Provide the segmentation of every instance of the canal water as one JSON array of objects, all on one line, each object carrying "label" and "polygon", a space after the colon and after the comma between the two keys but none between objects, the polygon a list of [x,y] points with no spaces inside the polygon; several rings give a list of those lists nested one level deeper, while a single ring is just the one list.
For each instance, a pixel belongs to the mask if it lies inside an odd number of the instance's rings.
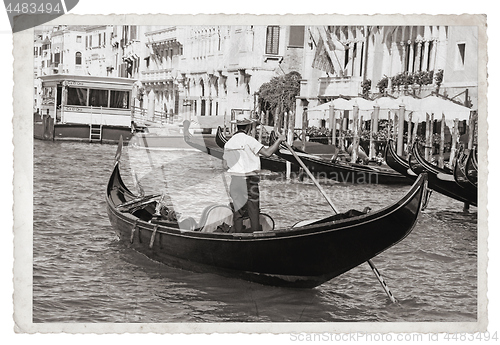
[{"label": "canal water", "polygon": [[[400,303],[391,304],[368,265],[364,264],[314,289],[289,289],[272,287],[210,274],[200,274],[173,268],[151,260],[118,241],[106,215],[105,188],[113,166],[116,146],[66,142],[34,141],[33,323],[68,322],[160,323],[173,322],[471,322],[477,321],[477,210],[473,206],[468,214],[462,212],[462,204],[437,193],[433,193],[414,230],[404,241],[372,259]],[[180,218],[191,217],[198,219],[207,204],[227,204],[226,178],[222,173],[221,162],[195,150],[153,150],[125,147],[122,159],[124,181],[135,192],[140,186],[147,193],[167,192]],[[261,181],[261,209],[273,217],[277,227],[290,226],[299,220],[323,217],[333,212],[312,183],[269,178]],[[355,185],[324,183],[323,187],[340,210],[362,209],[367,206],[375,211],[400,199],[411,186]]]}]

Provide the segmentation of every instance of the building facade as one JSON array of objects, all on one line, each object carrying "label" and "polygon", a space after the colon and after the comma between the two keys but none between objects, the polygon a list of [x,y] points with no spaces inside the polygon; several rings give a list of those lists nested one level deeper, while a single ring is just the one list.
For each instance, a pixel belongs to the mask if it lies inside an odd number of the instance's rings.
[{"label": "building facade", "polygon": [[274,26],[250,26],[187,26],[165,27],[147,27],[144,36],[149,53],[145,57],[140,79],[145,89],[145,96],[149,105],[154,98],[154,110],[170,115],[177,115],[185,119],[193,119],[199,117],[214,117],[214,123],[220,124],[236,112],[257,110],[257,92],[260,86],[274,77],[292,71],[300,71],[303,65],[303,49],[304,27]]},{"label": "building facade", "polygon": [[[134,105],[165,116],[192,119],[196,117],[224,117],[227,121],[235,112],[248,111],[259,112],[257,99],[260,86],[274,77],[295,71],[302,75],[301,87],[296,108],[298,122],[303,110],[342,96],[352,97],[362,95],[373,98],[386,93],[397,97],[402,94],[414,94],[421,97],[434,92],[466,105],[477,105],[477,28],[470,26],[282,26],[278,25],[258,26],[249,25],[233,26],[146,26],[124,25],[77,26],[62,25],[54,27],[41,27],[36,33],[34,40],[34,77],[55,74],[85,75],[129,78],[140,81],[139,92],[134,94]],[[35,110],[39,91],[35,82]]]},{"label": "building facade", "polygon": [[342,96],[355,97],[364,95],[373,98],[386,93],[396,97],[403,94],[411,94],[422,97],[435,92],[467,106],[477,104],[477,59],[478,53],[477,28],[472,26],[307,26],[307,37],[304,49],[304,71],[300,94],[297,103],[297,114],[302,114],[303,110]]}]

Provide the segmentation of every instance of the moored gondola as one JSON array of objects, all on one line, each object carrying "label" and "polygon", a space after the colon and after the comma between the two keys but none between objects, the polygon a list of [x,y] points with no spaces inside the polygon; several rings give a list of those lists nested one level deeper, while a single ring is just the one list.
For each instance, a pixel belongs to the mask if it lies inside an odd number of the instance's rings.
[{"label": "moored gondola", "polygon": [[[412,180],[396,171],[389,169],[345,162],[338,162],[328,161],[314,155],[303,152],[297,152],[297,154],[310,171],[320,177],[325,178],[344,183],[367,184],[411,184]],[[282,144],[276,154],[280,157],[295,164],[299,164],[292,153]],[[271,136],[271,141],[275,140],[274,132]]]},{"label": "moored gondola", "polygon": [[230,233],[204,230],[206,226],[213,230],[215,224],[207,222],[210,217],[206,216],[198,222],[190,217],[178,222],[171,214],[174,210],[163,210],[158,217],[158,196],[139,197],[129,190],[120,176],[120,162],[121,152],[117,152],[115,164],[108,183],[106,197],[107,211],[111,224],[121,240],[133,249],[155,260],[172,266],[197,272],[208,272],[270,285],[309,288],[317,286],[367,261],[403,240],[410,233],[417,221],[426,192],[427,179],[426,174],[422,174],[401,200],[380,210],[368,213],[352,210],[348,213],[325,217],[319,220],[303,222],[298,226],[251,233]]},{"label": "moored gondola", "polygon": [[408,162],[398,155],[394,149],[393,144],[394,143],[392,139],[389,139],[386,146],[385,151],[385,158],[386,164],[394,170],[414,181],[418,176],[411,170]]},{"label": "moored gondola", "polygon": [[[455,164],[453,172],[453,175],[457,184],[468,192],[474,195],[477,195],[477,177],[475,180],[473,177],[473,169],[471,172],[472,166],[471,159],[472,151],[461,148],[459,151]],[[477,170],[474,175],[477,176]]]},{"label": "moored gondola", "polygon": [[465,173],[467,179],[473,186],[477,188],[478,182],[478,175],[477,154],[477,150],[475,146],[469,153],[464,167]]},{"label": "moored gondola", "polygon": [[414,143],[412,150],[412,154],[409,160],[410,167],[416,175],[427,171],[429,183],[429,188],[449,197],[462,202],[477,206],[477,192],[469,189],[463,188],[457,183],[456,178],[453,174],[441,173],[436,173],[435,169],[431,170],[425,169],[430,165],[421,155],[418,148],[417,143]]}]

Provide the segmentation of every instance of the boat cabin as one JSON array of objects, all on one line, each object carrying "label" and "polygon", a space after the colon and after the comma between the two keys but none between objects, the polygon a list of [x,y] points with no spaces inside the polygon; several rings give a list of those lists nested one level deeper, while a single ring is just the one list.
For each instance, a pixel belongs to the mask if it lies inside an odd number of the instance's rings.
[{"label": "boat cabin", "polygon": [[126,138],[131,136],[133,130],[131,95],[135,80],[126,78],[86,76],[64,75],[40,76],[42,87],[39,114],[39,119],[34,122],[41,122],[38,129],[35,123],[35,138],[54,140],[84,140],[101,142],[106,141],[118,141],[120,133]]}]

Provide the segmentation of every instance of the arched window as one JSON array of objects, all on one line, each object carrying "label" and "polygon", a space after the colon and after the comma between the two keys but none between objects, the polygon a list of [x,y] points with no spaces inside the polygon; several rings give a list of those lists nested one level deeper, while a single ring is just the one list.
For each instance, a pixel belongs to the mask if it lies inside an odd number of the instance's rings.
[{"label": "arched window", "polygon": [[82,56],[81,52],[77,52],[75,55],[75,64],[77,65],[81,65],[82,63]]}]

